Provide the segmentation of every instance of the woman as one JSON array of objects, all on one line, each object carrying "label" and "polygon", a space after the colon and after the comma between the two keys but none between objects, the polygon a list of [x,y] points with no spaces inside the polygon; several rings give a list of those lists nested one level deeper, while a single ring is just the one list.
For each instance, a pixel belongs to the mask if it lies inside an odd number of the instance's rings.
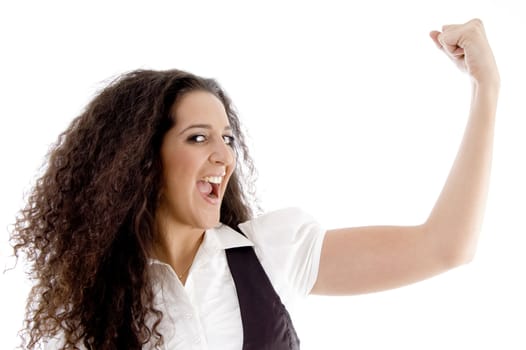
[{"label": "woman", "polygon": [[443,26],[442,32],[431,31],[431,39],[471,78],[473,93],[467,128],[456,159],[443,190],[427,220],[421,225],[402,227],[358,227],[324,231],[311,217],[297,209],[286,209],[253,218],[251,176],[253,169],[238,119],[228,97],[215,82],[180,71],[136,71],[119,78],[100,93],[60,137],[49,158],[47,170],[34,187],[27,206],[18,219],[12,238],[16,254],[23,252],[31,263],[36,283],[28,299],[25,346],[31,349],[42,342],[51,348],[122,349],[158,348],[173,349],[299,349],[299,342],[285,306],[307,294],[349,295],[393,288],[421,280],[468,262],[474,253],[488,187],[496,106],[499,88],[499,74],[480,19],[460,25]]}]

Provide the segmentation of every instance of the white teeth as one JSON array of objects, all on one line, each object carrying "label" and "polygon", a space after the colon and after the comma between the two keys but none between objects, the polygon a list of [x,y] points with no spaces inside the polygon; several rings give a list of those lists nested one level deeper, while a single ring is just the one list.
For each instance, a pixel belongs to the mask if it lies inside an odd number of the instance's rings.
[{"label": "white teeth", "polygon": [[203,178],[203,181],[210,182],[208,183],[220,184],[222,182],[223,176],[210,176]]}]

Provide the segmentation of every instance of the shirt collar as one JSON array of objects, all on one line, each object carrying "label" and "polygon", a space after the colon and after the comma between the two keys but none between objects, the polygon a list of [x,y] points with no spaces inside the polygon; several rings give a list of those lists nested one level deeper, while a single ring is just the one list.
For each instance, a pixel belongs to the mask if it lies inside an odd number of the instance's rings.
[{"label": "shirt collar", "polygon": [[[206,230],[204,239],[197,254],[213,255],[217,251],[240,247],[254,246],[254,243],[252,242],[245,236],[228,226],[220,223],[219,226]],[[154,258],[149,258],[148,261],[150,265],[155,264],[166,265],[166,264]]]},{"label": "shirt collar", "polygon": [[252,242],[245,236],[226,225],[220,224],[219,226],[207,231],[207,234],[211,234],[215,238],[219,248],[224,250],[227,249],[241,247],[250,246],[254,246],[254,243]]}]

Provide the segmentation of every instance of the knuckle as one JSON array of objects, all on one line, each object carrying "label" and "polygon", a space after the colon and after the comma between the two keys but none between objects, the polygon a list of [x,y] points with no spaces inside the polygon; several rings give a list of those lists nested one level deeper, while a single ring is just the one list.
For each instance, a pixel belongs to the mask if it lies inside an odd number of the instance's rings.
[{"label": "knuckle", "polygon": [[470,21],[476,25],[478,25],[482,26],[483,24],[482,20],[479,18],[475,18]]},{"label": "knuckle", "polygon": [[480,18],[474,18],[476,19],[472,19],[469,23],[474,29],[478,31],[482,31],[484,27],[482,20],[478,19]]},{"label": "knuckle", "polygon": [[481,20],[477,18],[477,19],[472,20],[471,32],[475,35],[484,35],[484,28],[483,24]]}]

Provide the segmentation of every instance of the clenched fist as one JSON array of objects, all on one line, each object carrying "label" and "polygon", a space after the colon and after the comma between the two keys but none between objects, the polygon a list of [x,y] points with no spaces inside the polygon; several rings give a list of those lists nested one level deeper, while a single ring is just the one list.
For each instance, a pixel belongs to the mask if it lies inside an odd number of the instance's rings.
[{"label": "clenched fist", "polygon": [[435,43],[462,71],[466,71],[474,80],[478,84],[493,84],[498,86],[500,83],[500,78],[497,66],[490,46],[487,39],[482,21],[478,19],[473,19],[464,24],[443,25],[442,32],[436,31],[431,31],[430,34]]}]

